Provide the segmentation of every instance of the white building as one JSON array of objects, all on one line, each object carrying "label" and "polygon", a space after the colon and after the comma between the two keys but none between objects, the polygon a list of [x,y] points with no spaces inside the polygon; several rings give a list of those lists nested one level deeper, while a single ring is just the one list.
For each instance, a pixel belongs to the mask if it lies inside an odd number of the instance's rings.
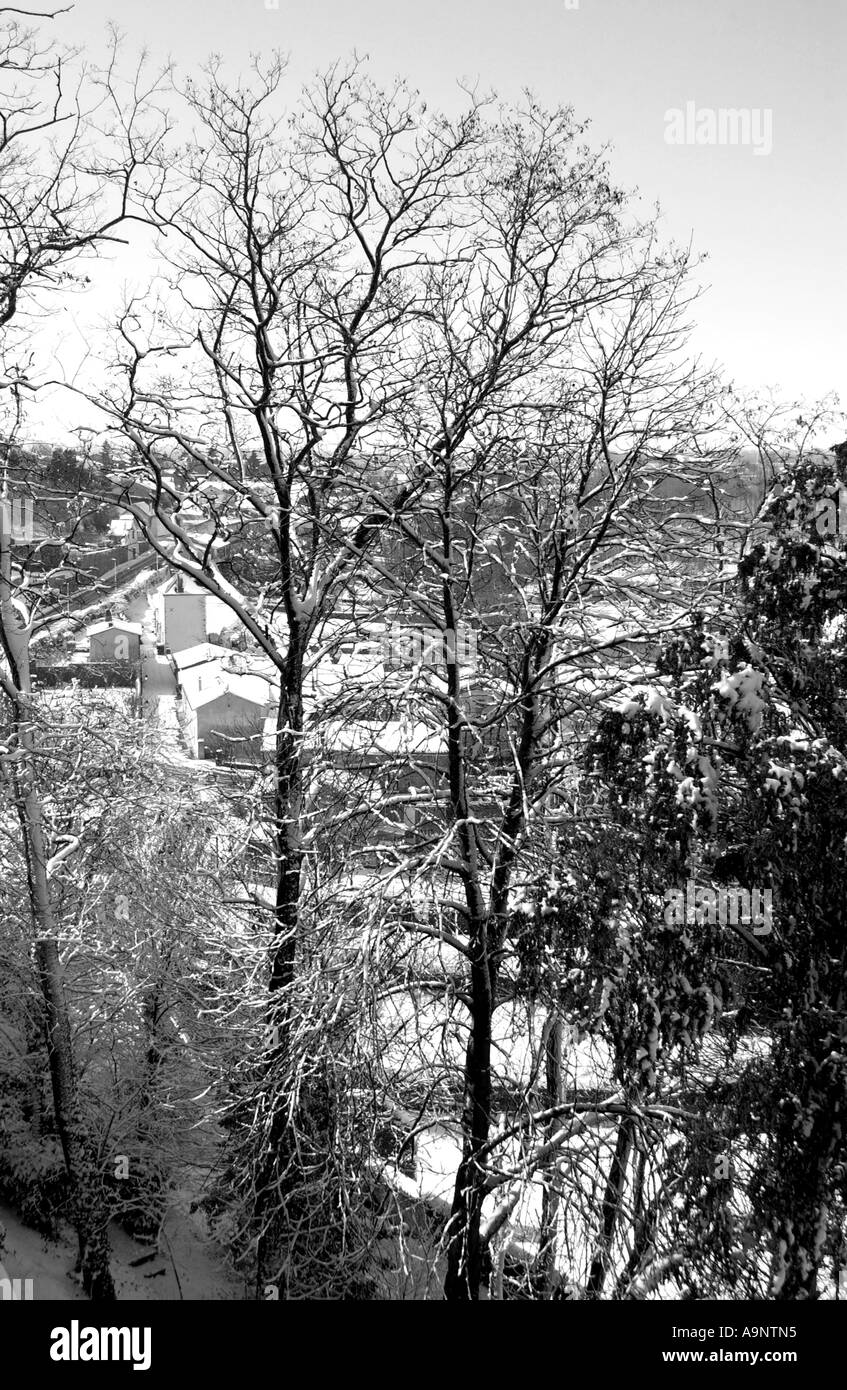
[{"label": "white building", "polygon": [[155,619],[158,641],[169,653],[176,653],[205,642],[207,634],[206,615],[206,594],[202,591],[189,591],[182,587],[178,589],[176,585],[181,581],[177,578],[168,585],[160,595],[155,608]]},{"label": "white building", "polygon": [[142,632],[141,625],[123,620],[115,619],[108,621],[102,621],[89,626],[86,631],[88,639],[88,659],[92,662],[138,662],[140,658],[140,651]]},{"label": "white building", "polygon": [[183,726],[193,756],[200,758],[216,753],[228,753],[239,758],[260,757],[265,720],[271,704],[271,690],[267,681],[257,676],[241,676],[222,670],[218,662],[210,662],[187,669],[182,674],[182,706]]},{"label": "white building", "polygon": [[[217,663],[221,670],[223,664],[238,655],[232,649],[209,642],[203,642],[181,650],[173,651],[171,655],[171,665],[175,674],[178,688],[181,687],[184,674],[200,666]],[[237,667],[232,667],[239,674]]]}]

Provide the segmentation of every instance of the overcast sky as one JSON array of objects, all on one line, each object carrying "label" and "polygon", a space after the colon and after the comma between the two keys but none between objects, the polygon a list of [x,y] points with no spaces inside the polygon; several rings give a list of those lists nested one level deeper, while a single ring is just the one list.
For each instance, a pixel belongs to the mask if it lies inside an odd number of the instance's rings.
[{"label": "overcast sky", "polygon": [[[702,275],[711,290],[699,304],[695,342],[708,358],[721,360],[737,385],[780,386],[787,395],[817,396],[843,387],[847,309],[845,257],[845,175],[847,132],[841,63],[847,47],[847,6],[843,0],[582,0],[511,0],[321,0],[266,9],[266,0],[149,0],[129,5],[109,0],[78,0],[72,14],[56,21],[61,35],[85,45],[94,59],[103,48],[107,21],[116,21],[130,43],[189,70],[216,50],[236,68],[247,63],[250,53],[278,47],[290,55],[291,91],[338,57],[367,53],[376,78],[404,75],[432,106],[455,106],[457,80],[465,79],[512,99],[528,86],[544,104],[572,103],[580,117],[590,117],[594,141],[613,143],[612,166],[618,182],[639,189],[645,212],[658,199],[667,235],[711,254]],[[665,141],[667,111],[691,102],[699,109],[741,108],[772,113],[772,151],[758,155],[752,147],[672,145]],[[69,361],[91,338],[90,317],[104,290],[88,303],[78,298],[61,311],[62,358]],[[115,289],[122,272],[100,280]]]}]

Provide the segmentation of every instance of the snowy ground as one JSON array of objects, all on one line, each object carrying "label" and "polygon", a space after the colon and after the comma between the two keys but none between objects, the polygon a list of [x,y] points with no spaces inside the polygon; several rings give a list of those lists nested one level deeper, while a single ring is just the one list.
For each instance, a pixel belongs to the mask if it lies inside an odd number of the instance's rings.
[{"label": "snowy ground", "polygon": [[[111,1230],[112,1256],[111,1267],[119,1299],[146,1301],[243,1301],[246,1295],[240,1280],[226,1268],[225,1257],[205,1233],[201,1216],[188,1214],[185,1204],[176,1197],[166,1219],[158,1247],[137,1242],[115,1225]],[[6,1232],[1,1258],[8,1278],[33,1281],[34,1301],[88,1301],[73,1272],[77,1246],[70,1235],[55,1242],[25,1227],[11,1209],[0,1205],[0,1225]],[[132,1263],[153,1251],[154,1258],[134,1268]]]}]

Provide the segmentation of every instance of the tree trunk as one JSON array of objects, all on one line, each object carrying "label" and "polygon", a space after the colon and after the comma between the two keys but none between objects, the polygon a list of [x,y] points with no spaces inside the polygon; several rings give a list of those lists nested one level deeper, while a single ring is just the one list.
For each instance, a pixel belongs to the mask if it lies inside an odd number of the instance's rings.
[{"label": "tree trunk", "polygon": [[[555,1260],[559,1194],[550,1183],[545,1183],[543,1190],[539,1243],[538,1268],[543,1280],[544,1287],[549,1296],[555,1279]],[[555,1007],[549,1015],[545,1026],[544,1049],[546,1089],[546,1105],[552,1108],[563,1100],[562,1072],[562,1022]],[[557,1121],[551,1121],[547,1128],[547,1139],[555,1132]]]},{"label": "tree trunk", "polygon": [[49,896],[40,819],[40,807],[33,791],[25,795],[20,810],[25,839],[31,902],[38,933],[35,945],[35,963],[45,1006],[45,1031],[56,1123],[70,1185],[72,1218],[78,1237],[80,1270],[84,1289],[94,1301],[111,1301],[116,1297],[109,1264],[108,1219],[102,1194],[102,1174],[79,1114],[70,1023],[64,991],[62,967]]},{"label": "tree trunk", "polygon": [[446,1301],[476,1301],[483,1276],[482,1248],[480,1241],[480,1225],[486,1175],[486,1161],[483,1150],[488,1141],[491,1121],[491,1061],[493,981],[487,946],[487,927],[483,923],[475,934],[475,951],[471,966],[471,1023],[465,1063],[465,1099],[463,1156],[457,1174],[449,1228],[448,1263],[444,1292]]},{"label": "tree trunk", "polygon": [[14,776],[16,810],[21,828],[34,939],[34,961],[44,1003],[44,1022],[56,1124],[70,1185],[72,1218],[79,1241],[79,1264],[84,1289],[93,1300],[108,1301],[116,1297],[109,1266],[108,1219],[102,1193],[102,1175],[79,1113],[70,1022],[64,990],[62,965],[50,894],[42,811],[37,789],[33,713],[30,703],[29,630],[13,600],[9,543],[0,544],[0,635],[9,672],[1,684],[11,705],[12,726],[20,755]]},{"label": "tree trunk", "polygon": [[597,1298],[601,1296],[610,1261],[612,1244],[620,1215],[628,1161],[632,1140],[634,1121],[631,1117],[625,1115],[619,1126],[615,1148],[606,1183],[602,1209],[602,1223],[596,1252],[592,1262],[587,1285],[587,1293],[590,1298]]},{"label": "tree trunk", "polygon": [[285,1241],[284,1222],[277,1213],[291,1204],[292,1168],[297,1152],[287,1089],[287,1065],[290,1058],[293,1008],[292,989],[296,975],[303,855],[301,835],[302,787],[301,749],[303,721],[301,660],[292,661],[280,694],[275,757],[274,844],[276,859],[276,891],[267,1019],[271,1033],[269,1060],[272,1111],[264,1139],[265,1152],[257,1168],[256,1217],[259,1229],[257,1248],[257,1278],[260,1298],[262,1286],[277,1279],[280,1247]]}]

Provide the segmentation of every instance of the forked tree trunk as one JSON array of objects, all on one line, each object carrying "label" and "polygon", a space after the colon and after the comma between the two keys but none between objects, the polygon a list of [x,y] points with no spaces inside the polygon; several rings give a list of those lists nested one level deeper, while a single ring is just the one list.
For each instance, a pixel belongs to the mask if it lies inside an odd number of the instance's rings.
[{"label": "forked tree trunk", "polygon": [[57,940],[53,937],[39,939],[36,944],[36,964],[45,1004],[46,1038],[57,1127],[71,1190],[71,1212],[78,1239],[80,1273],[84,1290],[94,1301],[111,1301],[116,1298],[110,1268],[110,1251],[107,1228],[108,1218],[102,1192],[102,1176],[95,1153],[79,1117],[69,1022],[62,981],[62,972]]},{"label": "forked tree trunk", "polygon": [[2,683],[11,707],[11,722],[20,757],[14,775],[15,803],[21,829],[34,940],[33,955],[44,1006],[44,1025],[57,1130],[63,1154],[71,1196],[71,1214],[79,1242],[79,1265],[84,1289],[93,1300],[108,1301],[116,1297],[109,1265],[108,1221],[97,1159],[79,1114],[70,1022],[64,990],[63,971],[50,893],[42,811],[36,783],[36,755],[30,694],[28,632],[12,600],[10,547],[0,539],[0,634],[9,673]]},{"label": "forked tree trunk", "polygon": [[116,1297],[109,1265],[108,1221],[102,1190],[102,1175],[79,1113],[70,1023],[64,991],[62,966],[49,893],[41,818],[41,809],[35,789],[23,790],[19,773],[18,778],[18,807],[24,840],[31,910],[36,933],[34,959],[44,1005],[45,1032],[56,1124],[69,1181],[71,1196],[71,1212],[79,1243],[79,1263],[84,1289],[93,1300],[108,1301]]}]

